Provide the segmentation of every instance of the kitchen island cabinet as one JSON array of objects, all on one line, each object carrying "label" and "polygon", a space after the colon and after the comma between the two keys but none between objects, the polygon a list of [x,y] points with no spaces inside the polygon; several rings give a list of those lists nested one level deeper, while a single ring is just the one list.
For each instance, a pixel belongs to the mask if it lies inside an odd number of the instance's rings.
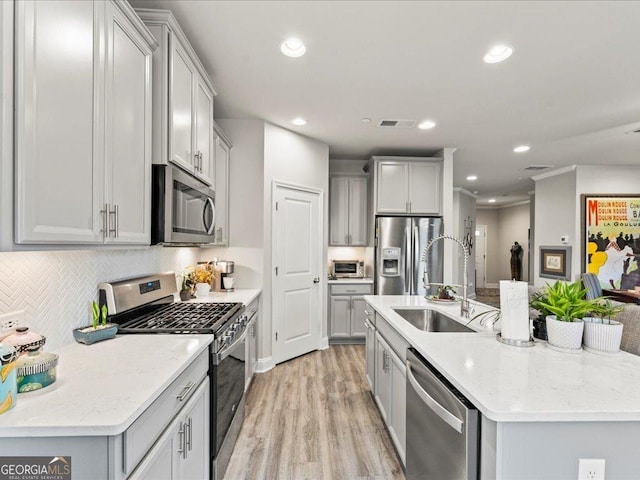
[{"label": "kitchen island cabinet", "polygon": [[114,1],[74,2],[40,2],[27,0],[15,3],[15,221],[16,243],[35,244],[98,244],[105,243],[150,244],[151,132],[151,54],[157,45],[155,40],[127,2]]},{"label": "kitchen island cabinet", "polygon": [[[142,472],[163,472],[169,457],[171,478],[206,478],[209,469],[208,430],[209,394],[207,373],[209,365],[208,346],[212,339],[211,335],[125,335],[89,346],[74,344],[61,348],[57,382],[44,389],[20,395],[14,408],[0,417],[0,450],[4,455],[63,456],[71,458],[72,478],[126,479],[140,468],[140,478],[163,478],[159,476],[142,476]],[[173,432],[170,448],[162,435],[168,431]],[[197,471],[189,477],[180,473],[193,468]]]},{"label": "kitchen island cabinet", "polygon": [[[469,325],[476,332],[466,333],[435,333],[418,330],[395,312],[394,308],[435,309],[463,323],[469,321],[459,317],[459,305],[436,305],[419,296],[365,296],[365,300],[376,313],[376,328],[384,323],[390,330],[386,334],[398,336],[410,345],[479,410],[481,415],[480,462],[480,478],[510,479],[514,478],[537,479],[577,478],[579,458],[601,458],[606,460],[607,478],[635,478],[640,468],[633,439],[640,434],[640,357],[623,352],[615,356],[602,356],[586,352],[569,354],[553,351],[546,346],[546,342],[538,342],[531,348],[512,347],[495,341],[495,330],[474,322]],[[488,307],[473,301],[477,313]]]}]

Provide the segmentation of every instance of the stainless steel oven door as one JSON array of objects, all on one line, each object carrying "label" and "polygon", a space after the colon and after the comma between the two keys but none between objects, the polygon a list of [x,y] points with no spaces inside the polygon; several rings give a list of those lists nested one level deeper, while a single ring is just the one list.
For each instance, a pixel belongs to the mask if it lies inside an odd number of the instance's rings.
[{"label": "stainless steel oven door", "polygon": [[245,349],[248,330],[245,328],[244,332],[230,345],[225,347],[213,356],[214,383],[213,388],[213,400],[215,411],[214,433],[212,432],[212,442],[214,447],[212,451],[216,456],[220,449],[238,408],[243,400],[245,381]]},{"label": "stainless steel oven door", "polygon": [[171,244],[195,244],[210,243],[214,241],[215,214],[215,192],[208,186],[196,178],[171,165],[153,165],[153,174],[152,203],[153,207],[152,224],[152,243]]}]

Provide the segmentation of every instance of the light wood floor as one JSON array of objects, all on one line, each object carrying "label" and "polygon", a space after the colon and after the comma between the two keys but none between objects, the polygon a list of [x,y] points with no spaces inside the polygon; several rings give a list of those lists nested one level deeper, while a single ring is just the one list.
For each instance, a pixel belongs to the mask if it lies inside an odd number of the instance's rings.
[{"label": "light wood floor", "polygon": [[247,397],[247,414],[225,476],[225,480],[318,479],[405,479],[390,439],[370,392],[365,378],[363,345],[338,345],[325,350],[313,352],[277,366],[265,374],[256,375]]}]

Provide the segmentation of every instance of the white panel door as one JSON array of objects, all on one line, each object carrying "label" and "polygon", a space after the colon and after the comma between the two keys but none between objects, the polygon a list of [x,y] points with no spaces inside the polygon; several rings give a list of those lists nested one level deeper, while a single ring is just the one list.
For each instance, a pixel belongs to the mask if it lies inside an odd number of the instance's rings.
[{"label": "white panel door", "polygon": [[368,242],[368,218],[369,216],[367,206],[367,177],[351,177],[349,180],[349,234],[349,245],[356,246],[366,246]]},{"label": "white panel door", "polygon": [[193,155],[193,133],[192,129],[194,122],[193,113],[195,77],[195,68],[189,59],[188,55],[174,36],[171,40],[170,63],[170,124],[169,128],[170,134],[170,149],[171,153],[170,160],[185,169],[192,170],[194,162]]},{"label": "white panel door", "polygon": [[195,153],[194,164],[196,174],[204,181],[210,185],[215,185],[215,166],[213,128],[213,96],[202,82],[198,81],[196,86],[195,111]]},{"label": "white panel door", "polygon": [[349,236],[349,177],[330,177],[330,198],[329,203],[330,211],[329,215],[330,221],[330,245],[349,245]]},{"label": "white panel door", "polygon": [[486,225],[477,225],[475,232],[475,247],[474,251],[475,257],[476,287],[479,288],[485,288],[486,284]]},{"label": "white panel door", "polygon": [[382,162],[378,162],[377,193],[377,200],[376,213],[407,213],[408,209],[408,197],[407,184],[408,166],[406,162]]},{"label": "white panel door", "polygon": [[320,281],[322,244],[322,224],[321,195],[316,192],[295,189],[277,185],[274,190],[274,199],[276,207],[273,212],[273,263],[274,267],[273,286],[273,318],[274,332],[273,355],[276,364],[317,349],[319,345],[322,317],[321,300],[322,290]]},{"label": "white panel door", "polygon": [[122,14],[112,4],[107,4],[109,17],[107,32],[106,116],[107,122],[105,141],[105,171],[107,202],[117,208],[117,214],[110,217],[114,230],[105,240],[112,243],[150,244],[151,177],[151,50]]},{"label": "white panel door", "polygon": [[433,162],[413,162],[409,164],[409,212],[412,214],[432,214],[436,215],[440,214],[440,164]]},{"label": "white panel door", "polygon": [[16,243],[54,243],[61,242],[102,243],[102,215],[103,141],[104,121],[100,109],[102,92],[101,72],[95,59],[100,57],[100,49],[93,23],[104,15],[104,3],[78,0],[49,2],[25,1],[16,2],[15,110],[16,198]]},{"label": "white panel door", "polygon": [[209,478],[210,460],[210,453],[209,444],[210,440],[209,421],[210,400],[209,395],[209,382],[206,378],[200,385],[189,402],[190,406],[185,407],[182,420],[183,438],[174,439],[174,445],[180,445],[179,441],[182,440],[182,448],[185,452],[179,453],[176,448],[175,452],[179,457],[177,462],[177,472],[176,479],[185,480],[200,480]]}]

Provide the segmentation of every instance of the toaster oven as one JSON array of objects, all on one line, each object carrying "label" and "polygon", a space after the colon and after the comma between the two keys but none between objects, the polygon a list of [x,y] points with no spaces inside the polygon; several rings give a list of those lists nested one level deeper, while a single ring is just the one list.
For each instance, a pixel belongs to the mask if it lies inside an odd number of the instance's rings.
[{"label": "toaster oven", "polygon": [[364,278],[364,262],[357,260],[334,260],[332,263],[332,273],[333,277],[338,278]]}]

